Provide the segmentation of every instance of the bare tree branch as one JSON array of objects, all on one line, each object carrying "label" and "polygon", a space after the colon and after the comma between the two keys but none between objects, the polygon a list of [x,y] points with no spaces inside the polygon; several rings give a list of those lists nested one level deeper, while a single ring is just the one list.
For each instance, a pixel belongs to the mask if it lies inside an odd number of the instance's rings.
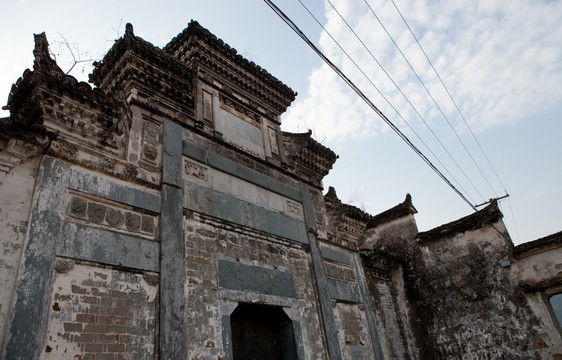
[{"label": "bare tree branch", "polygon": [[[53,46],[58,45],[58,53],[59,54],[55,54],[51,49],[50,52],[56,60],[58,55],[60,55],[62,49],[69,53],[72,58],[72,63],[69,69],[65,73],[67,76],[78,64],[85,63],[91,63],[99,59],[91,57],[88,51],[81,53],[77,43],[70,43],[62,34],[58,33],[58,34],[62,40],[56,40],[52,42]],[[87,58],[82,58],[82,56],[87,56]]]}]

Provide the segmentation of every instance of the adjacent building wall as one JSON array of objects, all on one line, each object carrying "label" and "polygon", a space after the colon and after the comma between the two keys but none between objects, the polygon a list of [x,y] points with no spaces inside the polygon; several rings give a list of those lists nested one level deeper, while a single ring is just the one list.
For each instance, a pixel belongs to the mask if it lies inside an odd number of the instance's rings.
[{"label": "adjacent building wall", "polygon": [[514,249],[515,257],[515,262],[511,268],[512,275],[516,283],[523,292],[532,311],[539,323],[534,330],[538,333],[538,337],[533,347],[545,358],[551,357],[558,359],[562,358],[562,325],[554,312],[550,302],[552,296],[562,294],[562,233],[559,232],[532,242],[519,245]]},{"label": "adjacent building wall", "polygon": [[523,294],[513,281],[508,264],[511,258],[512,247],[506,231],[502,223],[496,220],[465,231],[432,239],[422,237],[420,242],[421,254],[417,264],[415,281],[408,285],[408,295],[413,306],[412,311],[417,314],[413,325],[416,333],[425,340],[419,344],[422,357],[449,358],[532,358],[536,356],[534,345],[540,338],[536,328],[538,320],[531,311]]},{"label": "adjacent building wall", "polygon": [[[559,268],[562,264],[559,252],[560,240],[555,234],[540,246],[525,245],[520,249],[514,248],[503,224],[497,204],[493,203],[484,209],[467,217],[426,232],[413,235],[406,225],[409,215],[398,212],[399,206],[376,217],[362,239],[365,265],[371,274],[371,293],[375,301],[375,312],[379,320],[385,351],[396,358],[413,358],[418,351],[420,358],[445,359],[533,358],[546,359],[560,358],[560,337],[548,308],[548,294],[560,292],[561,281]],[[410,355],[404,355],[405,344],[417,345]]]}]

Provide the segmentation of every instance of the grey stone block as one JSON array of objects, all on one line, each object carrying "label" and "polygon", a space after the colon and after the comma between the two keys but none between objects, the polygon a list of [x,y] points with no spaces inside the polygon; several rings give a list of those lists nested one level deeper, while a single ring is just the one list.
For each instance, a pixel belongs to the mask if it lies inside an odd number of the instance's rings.
[{"label": "grey stone block", "polygon": [[328,279],[328,283],[330,295],[331,298],[337,300],[354,303],[362,303],[362,299],[359,287],[357,284],[348,283],[348,282],[339,281],[332,279]]},{"label": "grey stone block", "polygon": [[296,297],[296,291],[292,274],[288,272],[249,265],[239,263],[225,260],[218,260],[218,276],[219,286],[229,289],[236,290],[253,292],[263,294],[290,297]]},{"label": "grey stone block", "polygon": [[307,238],[306,229],[303,222],[297,220],[286,215],[278,213],[239,199],[196,184],[189,183],[184,186],[185,207],[191,210],[203,213],[241,225],[250,227],[292,240],[303,243],[307,243]]},{"label": "grey stone block", "polygon": [[156,242],[106,230],[98,229],[71,223],[64,223],[62,227],[62,235],[60,240],[57,244],[57,255],[72,258],[112,265],[129,267],[130,268],[155,272],[159,272],[159,244]]},{"label": "grey stone block", "polygon": [[326,246],[320,245],[320,250],[323,258],[334,261],[350,265],[354,265],[352,260],[349,255],[342,251],[337,250]]}]

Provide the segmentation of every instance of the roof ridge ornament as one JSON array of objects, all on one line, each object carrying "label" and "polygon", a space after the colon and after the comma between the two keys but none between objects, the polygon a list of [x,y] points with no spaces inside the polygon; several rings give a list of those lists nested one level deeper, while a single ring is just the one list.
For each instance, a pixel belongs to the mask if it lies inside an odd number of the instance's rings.
[{"label": "roof ridge ornament", "polygon": [[134,36],[134,34],[133,25],[131,23],[127,23],[125,27],[125,35],[126,37],[130,36]]},{"label": "roof ridge ornament", "polygon": [[56,64],[55,60],[51,58],[49,51],[49,44],[45,32],[38,34],[34,34],[34,38],[35,46],[33,51],[34,59],[34,69],[39,69],[43,68],[47,69],[52,68]]}]

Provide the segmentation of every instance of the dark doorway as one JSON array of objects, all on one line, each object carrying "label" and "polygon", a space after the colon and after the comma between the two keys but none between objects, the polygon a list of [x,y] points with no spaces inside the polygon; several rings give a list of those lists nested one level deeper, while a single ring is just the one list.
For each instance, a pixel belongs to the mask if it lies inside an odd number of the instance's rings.
[{"label": "dark doorway", "polygon": [[293,327],[292,322],[282,309],[281,307],[257,304],[240,303],[230,317],[231,323],[233,356],[233,360],[296,360],[297,358]]}]

